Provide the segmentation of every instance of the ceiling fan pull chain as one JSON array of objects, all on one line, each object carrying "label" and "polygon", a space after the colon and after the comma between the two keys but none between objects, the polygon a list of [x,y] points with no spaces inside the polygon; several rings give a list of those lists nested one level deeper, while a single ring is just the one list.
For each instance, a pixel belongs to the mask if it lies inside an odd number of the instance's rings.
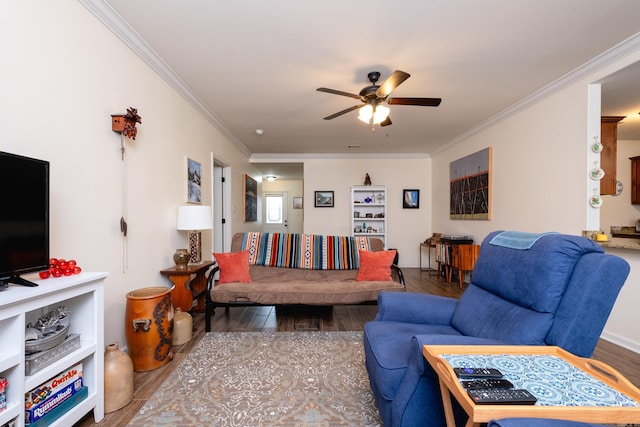
[{"label": "ceiling fan pull chain", "polygon": [[[375,133],[375,126],[374,119],[376,111],[377,106],[378,105],[374,103],[373,106],[373,108],[371,116],[370,121],[372,128],[372,133]],[[373,82],[374,84],[376,83],[374,82]]]}]

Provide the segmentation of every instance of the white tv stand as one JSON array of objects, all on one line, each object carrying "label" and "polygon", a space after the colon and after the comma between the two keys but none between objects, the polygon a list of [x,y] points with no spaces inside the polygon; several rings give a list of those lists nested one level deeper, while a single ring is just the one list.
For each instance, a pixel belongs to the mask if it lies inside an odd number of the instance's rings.
[{"label": "white tv stand", "polygon": [[[39,287],[28,287],[13,285],[0,293],[0,376],[8,379],[6,394],[7,407],[0,415],[0,426],[17,418],[17,427],[23,427],[25,422],[24,407],[25,393],[38,386],[57,374],[79,362],[83,362],[83,377],[84,385],[88,386],[88,397],[79,403],[53,423],[52,426],[71,426],[90,411],[94,410],[94,419],[97,424],[104,416],[104,297],[103,282],[109,273],[82,273],[76,275],[40,280],[33,280]],[[70,311],[71,322],[70,333],[80,334],[80,348],[57,360],[30,376],[25,376],[25,328],[27,323],[34,322],[42,315],[61,305],[67,307]]]}]

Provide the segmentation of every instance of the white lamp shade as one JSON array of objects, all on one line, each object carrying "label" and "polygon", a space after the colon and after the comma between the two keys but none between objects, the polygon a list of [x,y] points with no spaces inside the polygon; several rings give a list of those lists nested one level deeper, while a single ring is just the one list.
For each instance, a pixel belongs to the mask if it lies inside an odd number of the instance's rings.
[{"label": "white lamp shade", "polygon": [[212,211],[210,206],[178,206],[177,225],[177,230],[208,230],[213,228],[212,215]]}]

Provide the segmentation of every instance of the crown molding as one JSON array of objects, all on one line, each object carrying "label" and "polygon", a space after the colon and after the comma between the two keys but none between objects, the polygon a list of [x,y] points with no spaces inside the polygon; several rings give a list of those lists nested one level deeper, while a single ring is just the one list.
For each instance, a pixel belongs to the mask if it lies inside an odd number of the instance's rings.
[{"label": "crown molding", "polygon": [[563,76],[538,90],[502,111],[460,135],[432,152],[432,154],[436,154],[445,150],[461,142],[476,133],[538,102],[543,99],[555,94],[611,65],[640,50],[640,32],[634,35]]},{"label": "crown molding", "polygon": [[77,0],[84,6],[100,21],[162,78],[185,99],[233,144],[248,157],[252,154],[243,143],[222,123],[217,119],[211,110],[156,52],[150,47],[138,33],[134,31],[124,19],[104,0]]},{"label": "crown molding", "polygon": [[304,160],[333,159],[348,159],[379,158],[410,159],[427,158],[431,158],[430,153],[361,153],[357,154],[353,153],[294,153],[290,154],[272,153],[253,153],[249,159],[250,163],[289,163],[300,162]]}]

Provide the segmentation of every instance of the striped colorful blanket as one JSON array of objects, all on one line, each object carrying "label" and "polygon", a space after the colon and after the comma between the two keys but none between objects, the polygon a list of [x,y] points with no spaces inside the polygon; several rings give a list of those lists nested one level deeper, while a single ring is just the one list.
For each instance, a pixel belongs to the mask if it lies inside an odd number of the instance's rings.
[{"label": "striped colorful blanket", "polygon": [[359,269],[359,250],[370,250],[369,237],[331,236],[308,234],[245,232],[241,250],[249,250],[249,265],[258,265],[293,268],[323,270]]}]

